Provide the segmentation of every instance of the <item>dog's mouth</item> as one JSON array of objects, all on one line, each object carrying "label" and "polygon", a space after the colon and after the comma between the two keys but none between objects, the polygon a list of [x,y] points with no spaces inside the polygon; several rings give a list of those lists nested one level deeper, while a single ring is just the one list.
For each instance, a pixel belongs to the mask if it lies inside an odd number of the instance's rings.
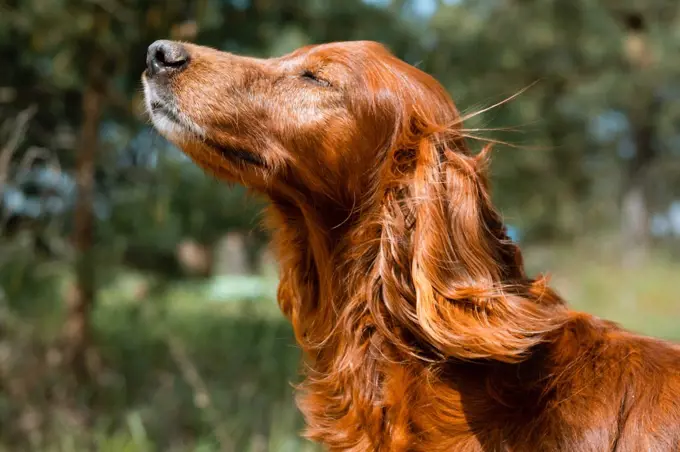
[{"label": "dog's mouth", "polygon": [[253,153],[241,148],[230,146],[226,146],[208,137],[204,130],[185,117],[184,115],[171,105],[156,100],[149,102],[149,108],[152,119],[157,128],[163,131],[169,128],[167,122],[171,122],[171,127],[179,129],[183,132],[182,135],[188,135],[205,145],[226,159],[234,161],[242,162],[262,168],[266,167],[265,161],[261,158]]},{"label": "dog's mouth", "polygon": [[169,119],[177,125],[185,127],[185,122],[180,117],[173,109],[158,101],[152,101],[150,104],[150,112],[152,116],[157,116],[159,115],[164,116]]}]

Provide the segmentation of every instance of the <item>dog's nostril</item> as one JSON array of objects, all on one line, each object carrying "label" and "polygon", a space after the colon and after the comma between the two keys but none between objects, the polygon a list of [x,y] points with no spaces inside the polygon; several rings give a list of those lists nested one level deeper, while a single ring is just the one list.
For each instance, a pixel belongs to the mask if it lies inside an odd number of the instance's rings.
[{"label": "dog's nostril", "polygon": [[176,72],[185,68],[189,61],[189,55],[185,47],[181,44],[176,42],[161,40],[153,43],[147,50],[147,68],[148,74],[152,76],[158,74]]},{"label": "dog's nostril", "polygon": [[165,64],[166,63],[165,56],[163,49],[160,49],[156,50],[154,58],[155,58],[155,60],[161,64]]}]

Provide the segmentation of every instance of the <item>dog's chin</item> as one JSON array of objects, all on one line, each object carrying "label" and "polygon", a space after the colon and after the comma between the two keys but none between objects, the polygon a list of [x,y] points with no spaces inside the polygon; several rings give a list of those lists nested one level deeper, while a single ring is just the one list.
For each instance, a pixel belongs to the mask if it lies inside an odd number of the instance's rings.
[{"label": "dog's chin", "polygon": [[181,147],[181,146],[187,142],[197,138],[192,137],[190,133],[179,123],[163,113],[153,112],[150,115],[151,120],[158,133],[173,143]]},{"label": "dog's chin", "polygon": [[[153,96],[147,96],[147,109],[154,126],[159,133],[182,149],[199,147],[207,148],[206,152],[217,155],[232,163],[244,163],[262,168],[266,166],[264,160],[258,156],[244,149],[232,146],[226,146],[211,139],[206,131],[173,106],[157,100],[150,100]],[[215,159],[206,156],[213,164]]]}]

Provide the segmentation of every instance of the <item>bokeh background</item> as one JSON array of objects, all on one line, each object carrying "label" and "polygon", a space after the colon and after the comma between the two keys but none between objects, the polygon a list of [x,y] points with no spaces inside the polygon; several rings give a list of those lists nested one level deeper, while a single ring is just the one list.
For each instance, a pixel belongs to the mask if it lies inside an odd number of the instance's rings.
[{"label": "bokeh background", "polygon": [[0,0],[0,451],[312,451],[314,446],[299,439],[301,420],[293,401],[293,384],[299,380],[299,353],[275,302],[276,268],[259,224],[263,201],[237,187],[228,188],[205,175],[152,130],[142,109],[140,80],[147,45],[159,38],[181,39],[256,56],[281,55],[304,44],[338,40],[372,39],[383,42],[402,58],[439,78],[466,114],[489,107],[530,86],[522,95],[472,119],[466,126],[479,129],[478,136],[508,142],[495,148],[492,163],[494,196],[524,252],[531,272],[551,272],[553,284],[575,307],[616,320],[631,329],[659,337],[680,338],[680,1],[666,0]]}]

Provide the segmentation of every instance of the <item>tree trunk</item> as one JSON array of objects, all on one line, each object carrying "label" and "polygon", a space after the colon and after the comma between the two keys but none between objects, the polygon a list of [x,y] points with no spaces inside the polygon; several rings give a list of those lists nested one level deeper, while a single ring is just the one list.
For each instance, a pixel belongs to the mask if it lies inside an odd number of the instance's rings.
[{"label": "tree trunk", "polygon": [[625,187],[621,203],[623,250],[623,266],[632,268],[637,267],[646,260],[648,249],[648,238],[647,234],[649,222],[649,213],[645,194],[644,185],[641,180],[630,183]]},{"label": "tree trunk", "polygon": [[622,190],[621,211],[623,250],[623,264],[628,267],[640,266],[646,259],[649,249],[650,235],[649,231],[650,215],[646,186],[647,171],[656,158],[655,141],[657,130],[658,115],[661,109],[661,100],[654,92],[655,83],[650,70],[654,63],[653,55],[647,41],[646,25],[641,14],[631,13],[624,16],[627,33],[624,43],[624,50],[628,63],[635,93],[629,109],[629,117],[634,147],[634,156],[629,160],[624,177],[624,185]]},{"label": "tree trunk", "polygon": [[623,259],[624,266],[635,267],[641,265],[645,260],[649,250],[650,240],[650,209],[648,203],[646,184],[647,174],[657,155],[654,142],[658,112],[660,107],[660,102],[650,93],[648,105],[630,115],[635,153],[627,165],[621,202],[621,212],[623,247],[624,252]]},{"label": "tree trunk", "polygon": [[[562,113],[555,107],[566,93],[567,89],[566,80],[556,75],[552,74],[545,83],[545,91],[540,106],[541,115],[546,125],[546,134],[552,155],[548,162],[548,172],[554,175],[551,190],[545,194],[547,199],[546,206],[550,211],[549,219],[550,223],[545,225],[543,232],[549,234],[550,238],[561,235],[574,236],[580,228],[581,219],[573,215],[577,197],[575,190],[579,183],[583,183],[579,179],[580,170],[577,166],[578,161],[573,158],[573,150],[565,146],[566,136],[570,131],[570,126]],[[534,78],[535,81],[545,76],[541,75]]]},{"label": "tree trunk", "polygon": [[98,134],[103,104],[103,93],[100,70],[102,63],[96,56],[90,61],[85,89],[82,101],[82,122],[77,150],[76,175],[77,196],[74,217],[73,237],[72,238],[75,250],[75,279],[73,287],[67,297],[67,315],[64,331],[66,346],[66,358],[77,380],[82,381],[89,378],[90,374],[89,358],[91,346],[90,314],[95,300],[95,264],[92,259],[92,251],[94,232],[93,208],[95,181],[94,177],[96,155],[99,144]]}]

